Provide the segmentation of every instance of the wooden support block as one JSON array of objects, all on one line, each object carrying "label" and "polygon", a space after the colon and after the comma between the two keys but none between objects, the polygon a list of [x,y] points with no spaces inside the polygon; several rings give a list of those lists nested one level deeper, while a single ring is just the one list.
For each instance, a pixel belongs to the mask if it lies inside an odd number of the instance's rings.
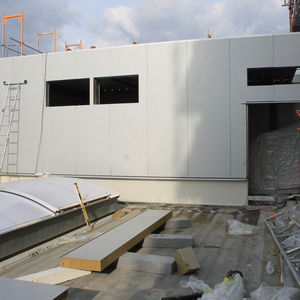
[{"label": "wooden support block", "polygon": [[114,219],[118,219],[124,216],[128,213],[128,210],[127,210],[123,208],[119,210],[112,214],[111,217]]},{"label": "wooden support block", "polygon": [[178,269],[181,274],[187,274],[195,271],[199,269],[200,267],[198,260],[192,248],[190,247],[186,247],[188,248],[178,249],[173,255],[173,256],[176,261]]},{"label": "wooden support block", "polygon": [[60,266],[91,271],[101,271],[142,240],[149,234],[154,231],[166,222],[172,215],[172,211],[168,210],[148,210],[131,219],[117,227],[99,236],[85,244],[68,253],[60,258]]}]

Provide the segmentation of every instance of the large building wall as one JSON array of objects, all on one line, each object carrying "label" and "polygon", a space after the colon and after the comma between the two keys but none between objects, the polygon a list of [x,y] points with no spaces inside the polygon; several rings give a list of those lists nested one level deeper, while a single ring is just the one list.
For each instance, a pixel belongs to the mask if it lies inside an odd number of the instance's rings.
[{"label": "large building wall", "polygon": [[[233,204],[246,204],[247,186],[247,102],[299,101],[300,85],[264,86],[247,86],[247,68],[281,66],[300,66],[299,43],[299,34],[287,34],[213,40],[196,40],[124,46],[111,48],[80,50],[76,51],[0,59],[0,80],[9,82],[29,80],[22,88],[18,174],[32,174],[39,171],[75,176],[88,176],[98,178],[119,178],[117,187],[128,186],[128,178],[150,179],[158,183],[163,179],[168,179],[169,184],[163,183],[171,192],[164,192],[171,198],[167,201],[163,195],[157,201],[198,203],[213,203],[218,194],[222,199],[222,192],[201,197],[201,202],[191,190],[202,189],[205,196],[214,185],[219,192],[227,184],[234,189],[223,199],[214,203]],[[100,77],[139,74],[139,103],[93,105],[94,77]],[[45,81],[70,79],[90,77],[90,105],[53,107],[45,107]],[[0,84],[1,104],[4,100],[6,87]],[[146,200],[152,199],[150,183],[144,183],[149,195]],[[184,186],[181,193],[176,193],[178,180]],[[126,199],[130,201],[130,193],[124,189]]]}]

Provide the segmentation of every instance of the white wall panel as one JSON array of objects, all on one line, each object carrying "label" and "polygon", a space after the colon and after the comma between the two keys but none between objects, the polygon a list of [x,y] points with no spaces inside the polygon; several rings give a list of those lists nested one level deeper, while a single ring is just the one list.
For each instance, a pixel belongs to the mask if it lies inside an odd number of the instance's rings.
[{"label": "white wall panel", "polygon": [[291,66],[300,66],[300,57],[299,53],[300,45],[300,34],[298,33],[287,33],[289,34],[275,35],[274,36],[274,66],[278,67]]},{"label": "white wall panel", "polygon": [[9,83],[10,81],[11,83],[12,75],[12,64],[13,58],[1,58],[0,61],[0,106],[1,110],[3,106],[4,105],[7,93],[7,86],[6,86],[2,83],[5,81]]},{"label": "white wall panel", "polygon": [[128,47],[112,48],[110,51],[110,76],[121,75],[139,74],[139,103],[134,103],[114,104],[110,105],[111,109],[111,174],[117,176],[147,176],[147,170],[147,100],[147,46],[134,46]]},{"label": "white wall panel", "polygon": [[273,36],[259,36],[261,37],[241,38],[230,39],[230,76],[231,98],[231,176],[235,178],[246,178],[247,162],[247,142],[246,105],[242,104],[248,101],[254,100],[261,101],[274,101],[274,86],[262,86],[258,87],[254,86],[247,86],[247,68],[264,67],[273,67]]},{"label": "white wall panel", "polygon": [[90,49],[88,50],[79,50],[74,52],[75,58],[75,77],[80,78],[98,77],[103,76],[107,76],[109,73],[109,49]]},{"label": "white wall panel", "polygon": [[43,164],[43,171],[56,174],[75,174],[75,138],[76,134],[75,129],[75,115],[74,111],[76,107],[73,106],[69,107],[46,107],[44,117],[43,144],[43,158],[42,156]]},{"label": "white wall panel", "polygon": [[206,41],[188,42],[188,102],[189,156],[189,177],[212,177],[217,178],[230,176],[230,110],[229,87],[229,44],[228,40],[210,40]]},{"label": "white wall panel", "polygon": [[76,128],[75,126],[76,144],[76,175],[110,175],[110,110],[109,106],[94,106],[77,106],[75,109],[75,120]]},{"label": "white wall panel", "polygon": [[[274,67],[296,66],[300,66],[300,56],[299,52],[300,46],[300,33],[290,33],[283,35],[274,35]],[[294,84],[292,85],[279,85],[275,86],[275,100],[280,101],[294,101],[292,100],[300,101],[300,84]]]},{"label": "white wall panel", "polygon": [[149,176],[155,176],[180,177],[187,177],[188,173],[187,121],[187,46],[186,42],[181,42],[177,43],[172,43],[149,45],[148,52],[148,71],[149,119]]},{"label": "white wall panel", "polygon": [[37,156],[40,138],[42,111],[44,104],[44,76],[45,68],[44,61],[45,55],[30,55],[32,56],[18,57],[13,57],[12,82],[22,82],[27,79],[27,84],[21,86],[20,115],[19,131],[18,170],[19,173],[35,173],[36,171]]},{"label": "white wall panel", "polygon": [[77,51],[64,51],[66,52],[51,53],[47,54],[47,73],[46,80],[48,81],[53,80],[57,80],[70,79],[75,78],[75,52]]}]

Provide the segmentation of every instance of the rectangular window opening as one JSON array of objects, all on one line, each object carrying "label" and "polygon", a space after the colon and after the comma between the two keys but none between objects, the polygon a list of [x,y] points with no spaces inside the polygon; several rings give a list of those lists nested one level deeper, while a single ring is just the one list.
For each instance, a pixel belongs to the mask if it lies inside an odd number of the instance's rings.
[{"label": "rectangular window opening", "polygon": [[130,75],[126,76],[117,76],[96,78],[94,79],[95,95],[94,100],[94,104],[107,104],[134,103],[138,103],[139,101],[138,75]]},{"label": "rectangular window opening", "polygon": [[46,101],[47,106],[62,106],[85,105],[89,105],[89,78],[83,79],[73,79],[69,80],[49,81],[47,83],[47,103]]},{"label": "rectangular window opening", "polygon": [[247,68],[247,74],[248,86],[272,85],[293,84],[300,84],[300,67],[296,66],[290,67],[278,67],[256,68]]}]

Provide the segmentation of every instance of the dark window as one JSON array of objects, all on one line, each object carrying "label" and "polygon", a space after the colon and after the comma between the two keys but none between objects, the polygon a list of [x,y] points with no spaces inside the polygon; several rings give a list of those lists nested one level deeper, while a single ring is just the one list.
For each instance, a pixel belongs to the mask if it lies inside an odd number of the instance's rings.
[{"label": "dark window", "polygon": [[292,84],[296,83],[300,83],[300,67],[294,66],[296,67],[279,67],[257,68],[250,68],[247,70],[248,80],[248,86],[271,85]]},{"label": "dark window", "polygon": [[138,75],[131,75],[129,76],[117,76],[109,77],[95,78],[94,84],[95,86],[95,97],[94,104],[104,104],[127,103],[139,103],[138,86]]},{"label": "dark window", "polygon": [[47,82],[47,106],[60,106],[83,105],[89,105],[89,79],[74,79],[70,80],[50,81]]}]

